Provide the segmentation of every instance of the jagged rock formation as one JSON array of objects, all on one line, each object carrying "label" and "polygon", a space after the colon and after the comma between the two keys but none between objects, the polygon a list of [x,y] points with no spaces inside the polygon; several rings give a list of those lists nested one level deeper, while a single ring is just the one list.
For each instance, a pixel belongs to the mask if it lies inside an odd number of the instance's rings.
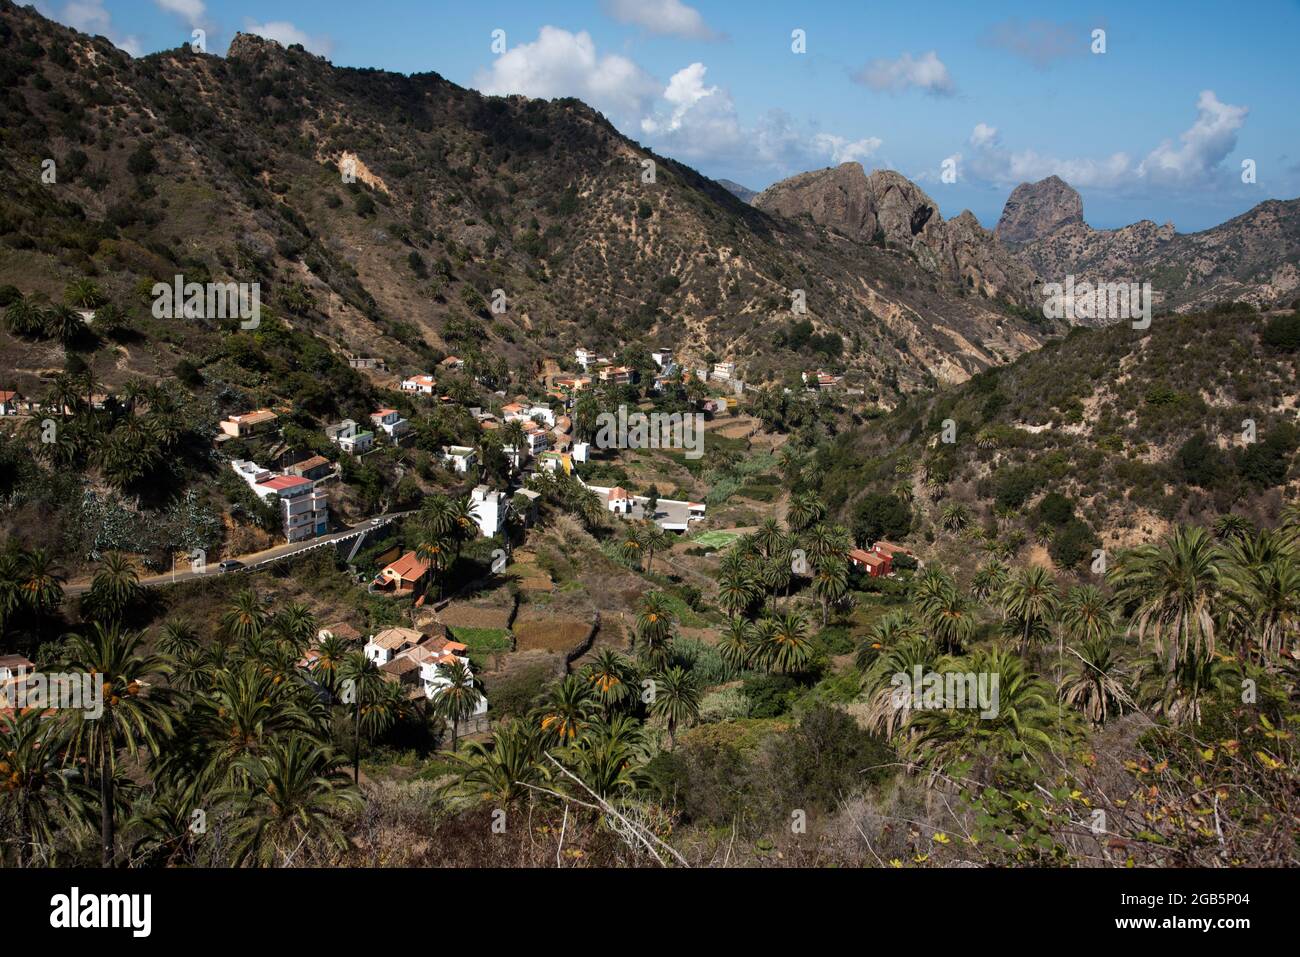
[{"label": "jagged rock formation", "polygon": [[1054,174],[1035,183],[1023,183],[1015,188],[1008,199],[994,233],[1004,244],[1013,245],[1047,237],[1066,227],[1083,224],[1082,200],[1078,192]]},{"label": "jagged rock formation", "polygon": [[950,221],[944,221],[934,200],[909,179],[891,170],[877,170],[867,175],[860,163],[850,162],[837,167],[800,174],[769,187],[752,200],[756,207],[793,219],[804,219],[863,243],[899,247],[913,253],[921,267],[989,298],[998,298],[1021,305],[1029,305],[1033,275],[1016,260],[967,211]]}]

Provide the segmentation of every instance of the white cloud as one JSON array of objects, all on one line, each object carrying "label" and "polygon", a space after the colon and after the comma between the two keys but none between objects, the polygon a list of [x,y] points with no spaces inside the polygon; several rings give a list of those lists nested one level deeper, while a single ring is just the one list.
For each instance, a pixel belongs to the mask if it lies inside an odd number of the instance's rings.
[{"label": "white cloud", "polygon": [[1121,191],[1144,185],[1158,187],[1205,187],[1211,185],[1221,162],[1236,148],[1238,131],[1244,126],[1249,108],[1221,103],[1212,90],[1201,92],[1197,102],[1197,117],[1193,125],[1179,136],[1182,146],[1174,146],[1171,140],[1165,140],[1138,163],[1126,152],[1116,152],[1104,158],[1065,158],[1042,154],[1032,149],[1015,151],[1002,148],[996,128],[980,123],[974,128],[969,141],[974,151],[966,166],[978,180],[1004,185],[1037,180],[1055,174],[1077,188],[1097,188]]},{"label": "white cloud", "polygon": [[633,124],[645,115],[661,91],[658,82],[630,59],[616,54],[599,55],[589,34],[584,31],[576,34],[551,26],[543,26],[535,42],[522,44],[508,50],[495,59],[490,68],[476,74],[474,86],[487,95],[521,94],[535,98],[576,97],[607,114],[619,125]]},{"label": "white cloud", "polygon": [[1138,173],[1153,181],[1173,185],[1193,184],[1207,180],[1212,172],[1236,148],[1238,132],[1244,124],[1250,109],[1221,103],[1212,90],[1204,90],[1199,96],[1197,103],[1197,118],[1192,127],[1180,135],[1182,146],[1176,148],[1167,140],[1149,154],[1138,169]]},{"label": "white cloud", "polygon": [[972,147],[977,149],[989,146],[995,146],[999,141],[999,133],[997,128],[981,122],[975,125],[969,141]]},{"label": "white cloud", "polygon": [[310,52],[323,56],[328,55],[332,48],[332,41],[326,36],[311,36],[289,21],[270,21],[265,23],[246,23],[244,32],[274,40],[286,47],[295,44],[300,44]]},{"label": "white cloud", "polygon": [[102,0],[70,0],[57,9],[43,2],[37,4],[38,10],[44,15],[84,33],[104,36],[121,49],[133,56],[140,56],[142,52],[142,44],[134,35],[123,35],[116,31],[112,25],[110,13],[104,8]]},{"label": "white cloud", "polygon": [[859,162],[874,155],[884,141],[877,137],[870,137],[852,141],[840,136],[824,133],[818,133],[812,137],[811,146],[813,153],[827,155],[833,165],[837,165],[847,162]]},{"label": "white cloud", "polygon": [[206,7],[203,0],[154,0],[157,6],[166,12],[175,14],[191,25],[198,25],[203,22],[206,15]]},{"label": "white cloud", "polygon": [[955,89],[952,79],[946,66],[933,50],[914,59],[910,53],[904,53],[895,60],[873,59],[852,78],[878,91],[896,93],[916,88],[933,95],[951,95]]},{"label": "white cloud", "polygon": [[652,33],[694,39],[714,39],[718,36],[707,25],[699,11],[676,0],[604,0],[603,5],[608,15],[620,22],[639,26]]},{"label": "white cloud", "polygon": [[879,138],[871,137],[854,140],[826,132],[807,132],[796,128],[788,115],[776,110],[764,115],[753,129],[746,129],[740,120],[730,93],[718,85],[705,85],[706,66],[696,62],[674,74],[660,97],[667,108],[642,120],[641,131],[657,149],[683,159],[769,168],[785,173],[824,165],[863,160],[873,155],[883,142]]}]

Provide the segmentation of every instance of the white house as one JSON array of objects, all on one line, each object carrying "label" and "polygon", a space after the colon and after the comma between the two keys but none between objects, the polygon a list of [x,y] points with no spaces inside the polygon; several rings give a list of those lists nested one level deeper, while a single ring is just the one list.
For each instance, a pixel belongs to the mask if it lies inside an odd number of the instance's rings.
[{"label": "white house", "polygon": [[501,492],[484,485],[478,485],[472,491],[469,504],[474,511],[482,536],[492,537],[499,533],[504,526],[506,515],[507,502]]},{"label": "white house", "polygon": [[590,444],[586,442],[575,442],[572,447],[571,453],[575,463],[587,463],[589,460]]},{"label": "white house", "polygon": [[549,407],[541,405],[534,405],[526,407],[516,403],[503,407],[503,413],[504,421],[541,421],[549,428],[555,428],[556,418],[554,413]]},{"label": "white house", "polygon": [[382,409],[371,414],[371,419],[375,426],[383,430],[388,437],[395,440],[410,429],[409,421],[401,417],[400,413],[392,409]]},{"label": "white house", "polygon": [[432,375],[424,374],[419,374],[403,380],[400,385],[402,391],[413,392],[428,395],[433,395],[436,389],[436,380]]},{"label": "white house", "polygon": [[729,380],[735,375],[735,365],[731,362],[720,362],[714,364],[712,371],[712,378],[719,380]]},{"label": "white house", "polygon": [[416,647],[424,637],[422,633],[412,628],[394,627],[382,631],[371,637],[364,647],[365,656],[378,666],[389,663],[400,653],[408,649]]},{"label": "white house", "polygon": [[671,350],[666,348],[661,348],[651,352],[651,357],[658,367],[662,370],[673,361],[673,354]]},{"label": "white house", "polygon": [[442,461],[449,466],[458,474],[468,474],[475,466],[477,462],[477,451],[473,448],[461,446],[444,446],[442,450]]},{"label": "white house", "polygon": [[[433,701],[451,682],[442,671],[441,666],[459,662],[468,667],[472,667],[465,653],[467,647],[461,643],[441,638],[431,641],[409,653],[420,661],[420,678],[427,698]],[[480,693],[472,717],[486,713],[488,706],[487,698]]]},{"label": "white house", "polygon": [[328,533],[328,503],[325,493],[317,489],[314,481],[298,476],[277,474],[250,461],[235,459],[230,463],[233,470],[260,499],[280,504],[282,519],[282,529],[287,541],[291,543],[310,539]]},{"label": "white house", "polygon": [[373,431],[358,430],[357,423],[349,418],[335,425],[328,426],[325,431],[328,440],[347,453],[360,454],[370,450],[373,446],[374,440]]}]

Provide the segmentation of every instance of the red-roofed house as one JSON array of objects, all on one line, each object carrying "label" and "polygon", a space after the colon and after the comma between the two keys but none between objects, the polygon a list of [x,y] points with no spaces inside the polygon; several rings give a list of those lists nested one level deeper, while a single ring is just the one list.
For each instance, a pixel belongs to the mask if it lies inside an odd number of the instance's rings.
[{"label": "red-roofed house", "polygon": [[852,564],[865,570],[870,577],[882,577],[890,574],[891,566],[889,559],[864,550],[855,548],[849,552],[849,559]]},{"label": "red-roofed house", "polygon": [[409,594],[423,590],[429,570],[429,564],[419,559],[414,551],[409,551],[383,569],[373,582],[374,587],[379,590],[399,594]]},{"label": "red-roofed house", "polygon": [[629,514],[632,506],[632,497],[625,489],[616,486],[610,489],[607,495],[607,506],[610,511],[616,514]]},{"label": "red-roofed house", "polygon": [[22,395],[15,391],[6,391],[0,390],[0,416],[8,416],[18,414],[18,405],[25,399]]}]

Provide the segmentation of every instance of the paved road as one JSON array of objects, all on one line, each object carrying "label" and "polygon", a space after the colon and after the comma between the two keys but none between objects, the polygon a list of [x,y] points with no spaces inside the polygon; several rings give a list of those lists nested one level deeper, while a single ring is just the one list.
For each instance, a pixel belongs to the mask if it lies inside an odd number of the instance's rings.
[{"label": "paved road", "polygon": [[[330,546],[386,525],[395,520],[414,513],[413,510],[376,516],[365,520],[352,527],[298,543],[281,545],[255,553],[236,557],[244,566],[233,571],[241,572],[259,568],[319,548]],[[221,574],[215,562],[206,565],[203,572],[188,569],[140,578],[138,584],[148,587],[164,586],[200,578],[213,577]],[[90,589],[91,582],[67,583],[64,587],[65,596],[73,596],[82,594]]]}]

